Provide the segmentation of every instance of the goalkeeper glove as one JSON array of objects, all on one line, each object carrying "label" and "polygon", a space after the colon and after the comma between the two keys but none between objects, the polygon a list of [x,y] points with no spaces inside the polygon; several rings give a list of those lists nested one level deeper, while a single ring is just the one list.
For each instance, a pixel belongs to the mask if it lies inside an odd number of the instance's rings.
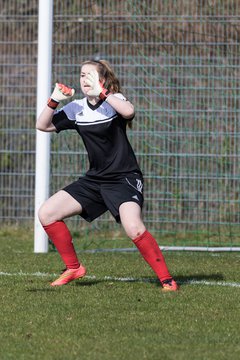
[{"label": "goalkeeper glove", "polygon": [[87,93],[87,95],[98,97],[102,100],[106,100],[108,96],[112,94],[109,90],[104,88],[102,84],[99,80],[99,75],[97,71],[95,70],[91,71],[90,71],[86,78],[86,82],[91,88]]},{"label": "goalkeeper glove", "polygon": [[63,100],[67,99],[73,96],[75,92],[75,90],[63,84],[57,83],[56,82],[54,90],[49,99],[47,103],[48,107],[49,107],[54,110],[56,109],[60,101]]}]

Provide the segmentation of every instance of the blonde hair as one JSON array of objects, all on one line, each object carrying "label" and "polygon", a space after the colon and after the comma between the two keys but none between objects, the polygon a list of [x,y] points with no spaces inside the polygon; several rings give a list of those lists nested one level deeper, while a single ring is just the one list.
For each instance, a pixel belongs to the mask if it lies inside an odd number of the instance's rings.
[{"label": "blonde hair", "polygon": [[110,92],[115,93],[121,92],[121,89],[119,81],[115,74],[110,65],[107,61],[103,60],[89,60],[82,63],[81,67],[88,64],[93,65],[95,65],[99,74],[100,81],[105,78],[104,87],[110,91]]}]

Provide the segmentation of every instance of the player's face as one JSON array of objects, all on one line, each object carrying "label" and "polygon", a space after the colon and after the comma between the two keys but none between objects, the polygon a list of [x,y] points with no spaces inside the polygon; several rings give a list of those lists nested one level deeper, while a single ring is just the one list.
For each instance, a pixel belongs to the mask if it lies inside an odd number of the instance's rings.
[{"label": "player's face", "polygon": [[87,93],[90,88],[91,87],[87,84],[86,83],[86,77],[89,72],[93,70],[97,70],[97,66],[96,66],[92,64],[86,64],[82,66],[80,76],[80,83],[81,89],[84,95],[87,95]]}]

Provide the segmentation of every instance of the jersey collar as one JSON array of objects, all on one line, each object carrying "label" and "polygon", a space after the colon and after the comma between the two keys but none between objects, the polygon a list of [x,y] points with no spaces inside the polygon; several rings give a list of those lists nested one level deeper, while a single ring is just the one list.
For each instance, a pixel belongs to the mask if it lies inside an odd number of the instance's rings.
[{"label": "jersey collar", "polygon": [[99,100],[95,105],[92,105],[88,100],[87,98],[87,103],[88,107],[92,110],[95,110],[100,107],[100,106],[103,102],[103,100]]}]

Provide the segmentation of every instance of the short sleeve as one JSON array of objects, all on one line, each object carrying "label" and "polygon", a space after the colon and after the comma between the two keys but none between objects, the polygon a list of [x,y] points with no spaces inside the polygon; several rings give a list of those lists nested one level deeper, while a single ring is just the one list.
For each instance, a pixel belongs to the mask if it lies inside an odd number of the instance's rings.
[{"label": "short sleeve", "polygon": [[73,101],[64,106],[59,110],[55,112],[52,122],[58,132],[63,131],[61,130],[75,129],[76,115],[80,112],[82,111],[83,107],[81,101]]}]

